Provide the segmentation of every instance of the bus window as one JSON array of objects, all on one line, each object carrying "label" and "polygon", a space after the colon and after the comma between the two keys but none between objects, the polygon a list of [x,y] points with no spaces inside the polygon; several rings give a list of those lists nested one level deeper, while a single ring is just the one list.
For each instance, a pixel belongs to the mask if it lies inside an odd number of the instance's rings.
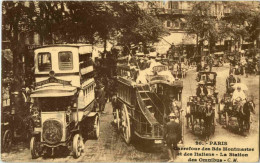
[{"label": "bus window", "polygon": [[46,52],[47,53],[39,53],[38,56],[38,67],[39,71],[48,71],[52,70],[51,58],[51,54]]},{"label": "bus window", "polygon": [[58,57],[59,55],[59,69],[62,70],[72,70],[73,68],[73,59],[72,52],[68,51],[63,51],[65,52],[59,52]]}]

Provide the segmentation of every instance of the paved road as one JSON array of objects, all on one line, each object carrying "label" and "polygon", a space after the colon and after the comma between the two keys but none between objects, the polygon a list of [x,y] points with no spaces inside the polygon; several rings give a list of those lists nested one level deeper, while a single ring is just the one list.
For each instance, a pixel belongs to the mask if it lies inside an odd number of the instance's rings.
[{"label": "paved road", "polygon": [[[87,140],[85,143],[85,150],[83,156],[75,160],[70,153],[60,152],[64,155],[56,155],[52,157],[39,158],[35,160],[32,160],[28,146],[29,143],[16,143],[11,152],[2,154],[2,161],[23,162],[29,161],[59,162],[82,162],[86,161],[91,162],[96,161],[101,162],[105,161],[108,162],[138,162],[142,161],[149,162],[160,162],[169,160],[164,146],[151,147],[144,144],[140,140],[135,140],[135,142],[127,146],[123,139],[112,124],[113,117],[112,114],[112,108],[110,102],[106,106],[106,114],[101,115],[101,129],[100,138],[97,140]],[[259,144],[249,140],[258,140],[259,113],[259,109],[256,109],[256,113],[253,117],[253,124],[249,133],[245,136],[238,135],[223,128],[220,125],[216,126],[216,130],[215,135],[210,138],[213,141],[219,141],[226,140],[229,146],[237,146],[238,142],[240,146],[254,146],[256,151]],[[195,79],[196,73],[194,70],[188,72],[188,76],[184,79],[183,100],[183,108],[185,109],[188,95],[195,95],[196,83]],[[251,76],[248,78],[241,77],[243,82],[247,84],[249,88],[248,94],[254,95],[256,104],[256,108],[259,108],[259,76]],[[221,97],[225,90],[225,80],[228,75],[228,66],[224,67],[216,68],[212,69],[218,73],[217,80],[217,88],[219,92],[219,97]],[[196,147],[194,141],[204,141],[199,137],[194,135],[187,129],[185,129],[185,140],[184,147]],[[180,156],[175,160],[178,162],[183,161],[187,161],[187,157]],[[244,161],[248,161],[248,157],[247,159]]]}]

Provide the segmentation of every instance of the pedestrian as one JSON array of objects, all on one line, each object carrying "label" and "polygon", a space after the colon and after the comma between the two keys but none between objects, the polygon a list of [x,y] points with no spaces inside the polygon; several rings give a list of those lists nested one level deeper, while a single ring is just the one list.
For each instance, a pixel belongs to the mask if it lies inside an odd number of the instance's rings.
[{"label": "pedestrian", "polygon": [[206,66],[205,65],[205,61],[203,59],[201,62],[201,66],[200,69],[201,67],[200,71],[204,71]]},{"label": "pedestrian", "polygon": [[182,76],[183,79],[186,75],[186,72],[187,68],[186,64],[183,62],[181,62],[181,66]]},{"label": "pedestrian", "polygon": [[170,121],[166,123],[164,130],[164,138],[166,142],[168,152],[170,160],[167,162],[173,162],[177,155],[177,145],[180,140],[181,142],[182,134],[181,126],[180,124],[176,122],[176,117],[174,113],[170,113],[169,117]]},{"label": "pedestrian", "polygon": [[176,79],[178,79],[178,71],[179,67],[177,62],[173,64],[175,65],[173,67],[174,73],[175,80]]},{"label": "pedestrian", "polygon": [[97,100],[99,107],[99,112],[104,114],[105,113],[104,109],[105,109],[106,100],[105,95],[104,85],[100,82],[98,82],[97,86],[96,90],[97,88]]},{"label": "pedestrian", "polygon": [[205,136],[206,136],[205,140],[208,141],[211,134],[211,130],[212,124],[214,120],[213,117],[214,119],[213,115],[214,117],[214,113],[211,103],[210,99],[209,101],[208,99],[207,104],[205,110],[205,116],[204,120],[205,128]]},{"label": "pedestrian", "polygon": [[210,69],[209,71],[211,72],[212,70],[213,62],[213,58],[211,53],[208,59],[209,70]]}]

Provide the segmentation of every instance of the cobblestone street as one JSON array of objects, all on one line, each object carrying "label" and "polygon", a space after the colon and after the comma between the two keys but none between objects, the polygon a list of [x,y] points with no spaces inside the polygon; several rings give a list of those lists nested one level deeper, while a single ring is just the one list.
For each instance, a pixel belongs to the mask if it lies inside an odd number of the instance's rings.
[{"label": "cobblestone street", "polygon": [[[23,162],[29,161],[30,162],[37,162],[41,161],[48,162],[92,162],[96,161],[101,162],[137,162],[141,161],[150,162],[168,161],[168,156],[165,148],[163,145],[157,146],[152,148],[141,141],[135,138],[130,145],[127,145],[117,130],[112,124],[112,120],[113,120],[111,103],[107,103],[106,108],[107,113],[101,115],[100,138],[97,140],[87,140],[85,143],[85,150],[83,155],[77,159],[72,158],[74,157],[70,153],[68,157],[66,152],[58,152],[60,153],[64,153],[64,156],[56,155],[52,157],[41,157],[32,161],[28,145],[30,143],[16,143],[13,147],[10,153],[2,153],[2,161]],[[253,115],[253,120],[250,131],[245,137],[231,132],[221,127],[221,125],[217,124],[215,134],[209,139],[213,141],[227,141],[229,147],[234,147],[239,142],[243,146],[250,146],[255,147],[255,151],[258,147],[258,143],[248,144],[249,140],[257,140],[259,123],[258,119],[259,115],[259,95],[257,90],[259,90],[259,76],[250,76],[249,78],[241,77],[243,83],[247,84],[249,89],[248,94],[254,96],[256,105],[256,114]],[[196,84],[195,80],[196,72],[192,70],[189,71],[187,76],[184,80],[183,101],[183,108],[185,111],[188,96],[195,95]],[[217,88],[219,92],[219,98],[221,98],[225,90],[225,80],[228,74],[228,66],[217,68],[212,69],[218,73],[217,80]],[[184,141],[184,147],[195,147],[195,141],[202,140],[197,136],[193,135],[190,130],[185,128]],[[180,156],[175,160],[178,162],[183,161],[187,161],[187,157],[184,158]],[[246,161],[249,159],[255,159],[253,156],[244,160],[243,158],[238,161]]]}]

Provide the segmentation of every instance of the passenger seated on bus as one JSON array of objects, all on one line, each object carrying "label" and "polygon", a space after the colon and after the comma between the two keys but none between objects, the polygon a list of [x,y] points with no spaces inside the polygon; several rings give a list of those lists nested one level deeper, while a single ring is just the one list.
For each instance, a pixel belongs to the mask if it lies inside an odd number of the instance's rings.
[{"label": "passenger seated on bus", "polygon": [[131,56],[129,62],[131,66],[137,66],[137,60],[136,56]]},{"label": "passenger seated on bus", "polygon": [[169,70],[165,71],[162,71],[158,72],[158,76],[159,75],[167,76],[167,81],[173,83],[175,80],[174,76],[172,74]]},{"label": "passenger seated on bus", "polygon": [[171,112],[175,113],[175,114],[178,118],[180,115],[180,111],[181,107],[180,106],[179,107],[177,103],[178,101],[174,98],[172,98],[172,102],[171,103],[172,107],[172,111]]},{"label": "passenger seated on bus", "polygon": [[144,59],[142,58],[140,58],[138,65],[138,66],[140,70],[144,70],[145,69],[144,66]]},{"label": "passenger seated on bus", "polygon": [[138,68],[137,70],[134,66],[131,70],[131,76],[132,80],[136,81],[137,78],[139,74]]},{"label": "passenger seated on bus", "polygon": [[140,70],[136,80],[136,83],[141,84],[147,84],[147,82],[148,82],[146,78],[147,74],[148,73],[144,70]]}]

